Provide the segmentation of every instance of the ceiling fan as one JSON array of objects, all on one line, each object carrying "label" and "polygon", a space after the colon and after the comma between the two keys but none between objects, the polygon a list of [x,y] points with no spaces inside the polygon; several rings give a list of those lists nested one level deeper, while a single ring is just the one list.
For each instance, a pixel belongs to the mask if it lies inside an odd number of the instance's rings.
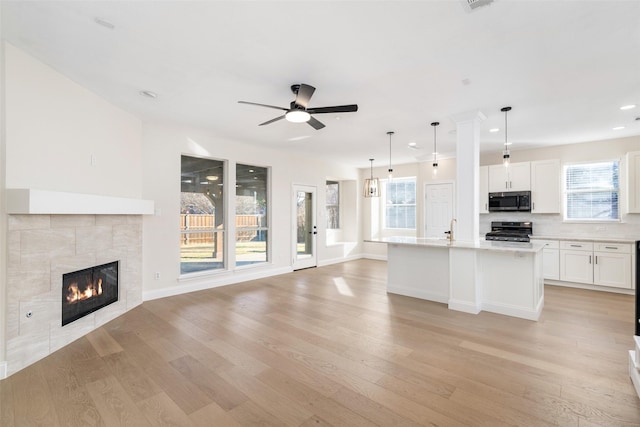
[{"label": "ceiling fan", "polygon": [[296,96],[295,100],[290,103],[290,108],[281,107],[244,101],[238,101],[239,103],[244,104],[254,105],[286,111],[284,115],[275,118],[260,124],[259,126],[266,125],[280,120],[284,118],[288,121],[296,123],[301,123],[305,122],[317,130],[321,129],[325,127],[323,123],[311,116],[313,114],[355,112],[359,109],[356,104],[338,106],[307,108],[310,99],[315,91],[315,87],[305,84],[295,84],[291,86],[291,90]]}]

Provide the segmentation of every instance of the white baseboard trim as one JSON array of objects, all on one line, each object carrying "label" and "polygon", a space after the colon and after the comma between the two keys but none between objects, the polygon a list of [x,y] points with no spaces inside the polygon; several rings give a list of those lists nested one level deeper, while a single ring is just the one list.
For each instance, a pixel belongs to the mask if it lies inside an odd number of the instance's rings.
[{"label": "white baseboard trim", "polygon": [[638,371],[638,367],[635,363],[636,351],[633,350],[629,350],[629,375],[631,379],[637,394],[640,398],[640,372]]},{"label": "white baseboard trim", "polygon": [[387,284],[387,292],[389,293],[412,297],[436,302],[446,304],[448,303],[448,296],[443,295],[439,295],[434,293],[422,290],[418,290],[399,286]]},{"label": "white baseboard trim", "polygon": [[6,379],[7,377],[8,366],[6,361],[2,362],[0,362],[0,380]]},{"label": "white baseboard trim", "polygon": [[387,257],[386,255],[370,254],[363,254],[362,253],[361,258],[368,259],[379,260],[383,261],[387,261]]},{"label": "white baseboard trim", "polygon": [[635,289],[630,289],[618,288],[605,286],[568,282],[552,280],[548,279],[544,279],[544,284],[547,285],[567,287],[580,289],[584,289],[604,292],[621,293],[619,294],[635,295]]},{"label": "white baseboard trim", "polygon": [[545,301],[542,298],[536,309],[525,309],[520,307],[502,304],[491,303],[483,302],[482,306],[482,310],[494,313],[516,317],[534,321],[538,321]]},{"label": "white baseboard trim", "polygon": [[463,301],[459,300],[449,299],[448,302],[448,308],[454,310],[473,314],[477,314],[481,311],[482,307],[476,304],[471,303],[467,301]]},{"label": "white baseboard trim", "polygon": [[167,297],[228,285],[289,273],[293,272],[292,266],[286,267],[270,268],[250,272],[246,270],[229,275],[219,276],[199,276],[189,280],[188,284],[183,281],[183,285],[155,290],[143,291],[143,301],[147,301]]},{"label": "white baseboard trim", "polygon": [[364,257],[361,255],[352,255],[352,256],[336,258],[327,260],[319,261],[318,263],[318,267],[326,266],[334,264],[338,264],[341,263],[361,259]]}]

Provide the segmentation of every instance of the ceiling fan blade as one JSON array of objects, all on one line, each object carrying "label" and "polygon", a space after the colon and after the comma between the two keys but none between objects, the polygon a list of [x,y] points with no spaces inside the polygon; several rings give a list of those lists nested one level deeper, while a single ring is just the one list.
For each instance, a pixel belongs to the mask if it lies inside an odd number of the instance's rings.
[{"label": "ceiling fan blade", "polygon": [[316,89],[312,86],[304,84],[300,84],[295,101],[295,104],[302,106],[306,109],[308,105],[309,101]]},{"label": "ceiling fan blade", "polygon": [[283,116],[280,116],[265,122],[258,125],[261,126],[266,125],[280,120],[286,117],[284,116],[286,115],[281,115]]},{"label": "ceiling fan blade", "polygon": [[324,128],[325,126],[323,123],[312,117],[310,117],[310,119],[306,122],[315,129],[318,130]]},{"label": "ceiling fan blade", "polygon": [[270,108],[286,111],[288,111],[288,109],[286,108],[275,106],[264,104],[257,103],[244,101],[238,101],[238,103],[252,105],[260,106]]},{"label": "ceiling fan blade", "polygon": [[358,111],[358,104],[353,104],[351,105],[334,106],[328,107],[323,107],[313,108],[307,109],[307,112],[311,114],[334,113],[350,112],[354,112]]}]

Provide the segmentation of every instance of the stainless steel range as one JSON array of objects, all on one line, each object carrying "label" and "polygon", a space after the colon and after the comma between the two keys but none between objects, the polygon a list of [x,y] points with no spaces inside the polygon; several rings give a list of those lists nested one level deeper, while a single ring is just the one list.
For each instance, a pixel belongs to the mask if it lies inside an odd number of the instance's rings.
[{"label": "stainless steel range", "polygon": [[505,222],[495,221],[491,223],[491,231],[485,235],[485,240],[520,242],[530,242],[530,236],[533,232],[532,222]]}]

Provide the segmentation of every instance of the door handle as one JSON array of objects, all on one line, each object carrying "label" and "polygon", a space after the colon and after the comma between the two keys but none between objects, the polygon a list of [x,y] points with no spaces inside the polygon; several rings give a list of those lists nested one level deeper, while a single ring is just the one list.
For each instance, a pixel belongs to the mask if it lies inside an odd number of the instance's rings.
[{"label": "door handle", "polygon": [[592,262],[592,257],[590,254],[589,259],[589,264],[593,263]]},{"label": "door handle", "polygon": [[598,262],[598,256],[595,256],[595,263],[597,266]]}]

